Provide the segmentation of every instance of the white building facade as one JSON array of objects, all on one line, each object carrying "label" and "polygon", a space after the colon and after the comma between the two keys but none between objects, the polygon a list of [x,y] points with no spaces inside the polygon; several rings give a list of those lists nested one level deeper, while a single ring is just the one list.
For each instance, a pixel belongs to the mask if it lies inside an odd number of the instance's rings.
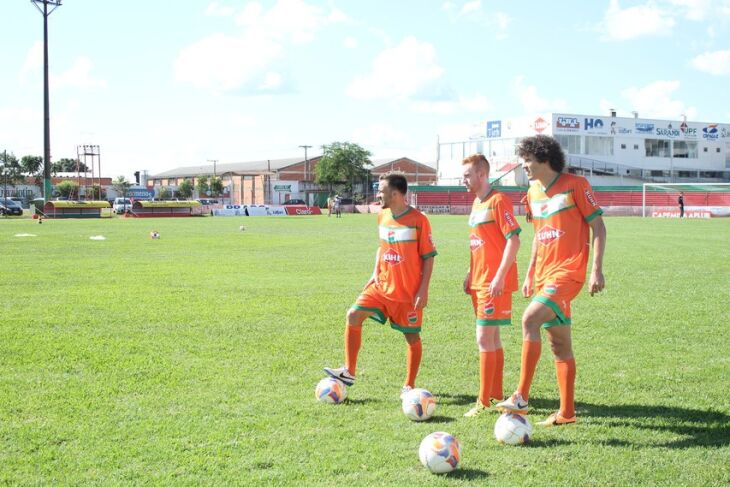
[{"label": "white building facade", "polygon": [[538,134],[551,135],[557,139],[566,152],[569,171],[590,177],[592,184],[638,184],[645,182],[730,182],[730,124],[688,121],[683,119],[673,120],[650,119],[635,117],[617,117],[613,111],[609,116],[562,113],[554,113],[511,119],[485,121],[475,125],[472,134],[466,134],[463,141],[439,143],[438,164],[440,180],[443,184],[456,184],[461,175],[461,160],[472,153],[484,153],[495,168],[490,176],[503,176],[503,184],[526,185],[522,171],[510,171],[518,161],[515,149],[521,138]]}]

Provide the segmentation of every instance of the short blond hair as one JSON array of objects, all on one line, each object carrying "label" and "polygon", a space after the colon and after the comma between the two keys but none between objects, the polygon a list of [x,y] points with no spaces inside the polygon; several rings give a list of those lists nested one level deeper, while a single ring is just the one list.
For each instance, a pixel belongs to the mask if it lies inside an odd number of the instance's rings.
[{"label": "short blond hair", "polygon": [[462,165],[472,164],[485,170],[487,174],[490,172],[490,166],[489,162],[483,154],[473,154],[463,159]]}]

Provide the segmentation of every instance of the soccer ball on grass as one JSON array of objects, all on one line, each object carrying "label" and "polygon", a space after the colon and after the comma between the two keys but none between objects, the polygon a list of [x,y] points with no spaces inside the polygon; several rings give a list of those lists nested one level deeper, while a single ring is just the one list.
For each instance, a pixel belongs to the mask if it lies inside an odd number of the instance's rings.
[{"label": "soccer ball on grass", "polygon": [[525,415],[513,413],[503,413],[497,420],[494,427],[494,433],[495,437],[499,443],[510,445],[517,445],[524,444],[529,442],[532,434],[532,426]]},{"label": "soccer ball on grass", "polygon": [[402,400],[402,409],[405,415],[410,419],[414,421],[424,421],[431,418],[436,408],[436,403],[432,394],[427,390],[419,388],[415,388],[406,393]]},{"label": "soccer ball on grass", "polygon": [[422,464],[426,467],[433,473],[438,474],[451,472],[458,468],[461,457],[461,447],[459,441],[453,436],[445,432],[434,432],[424,438],[421,443],[419,449],[419,458]]},{"label": "soccer ball on grass", "polygon": [[315,396],[318,401],[331,404],[340,404],[346,399],[347,393],[347,389],[344,383],[337,379],[331,377],[327,377],[321,380],[320,380],[315,389]]}]

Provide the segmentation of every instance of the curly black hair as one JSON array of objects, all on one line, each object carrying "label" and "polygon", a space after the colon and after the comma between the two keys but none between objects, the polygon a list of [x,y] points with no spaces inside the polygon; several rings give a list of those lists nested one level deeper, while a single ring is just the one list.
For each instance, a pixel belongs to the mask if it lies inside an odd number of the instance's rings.
[{"label": "curly black hair", "polygon": [[521,140],[517,148],[518,157],[525,158],[531,156],[538,162],[545,163],[546,161],[555,172],[562,172],[565,166],[565,155],[557,140],[552,137],[544,135],[538,135],[527,137]]}]

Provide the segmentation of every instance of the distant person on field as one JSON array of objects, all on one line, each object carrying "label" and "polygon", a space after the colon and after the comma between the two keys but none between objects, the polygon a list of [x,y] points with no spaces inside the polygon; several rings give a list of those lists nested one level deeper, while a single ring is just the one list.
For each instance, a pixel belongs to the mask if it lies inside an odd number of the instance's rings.
[{"label": "distant person on field", "polygon": [[464,292],[470,295],[476,318],[476,339],[480,356],[479,392],[475,406],[465,413],[464,417],[474,417],[489,409],[491,400],[503,401],[503,381],[504,355],[500,337],[500,326],[511,325],[512,307],[512,293],[518,289],[516,257],[520,245],[519,234],[522,230],[515,219],[512,203],[506,195],[491,187],[489,180],[490,165],[484,155],[476,154],[463,159],[463,179],[467,190],[475,196],[468,222],[470,229],[470,266],[463,283]]},{"label": "distant person on field", "polygon": [[334,199],[334,207],[335,213],[337,218],[341,218],[341,204],[342,200],[341,195],[337,194]]},{"label": "distant person on field", "polygon": [[522,318],[523,338],[520,379],[515,394],[495,407],[505,412],[527,413],[531,382],[541,354],[541,327],[545,329],[553,352],[560,395],[560,409],[538,424],[545,426],[563,425],[576,422],[574,395],[576,365],[572,348],[571,325],[571,301],[578,295],[586,279],[586,271],[592,242],[593,252],[593,263],[588,286],[591,295],[601,291],[605,285],[602,269],[606,238],[606,229],[601,216],[603,212],[597,203],[590,185],[585,178],[562,172],[565,165],[565,156],[558,142],[550,136],[538,135],[523,139],[517,147],[519,157],[523,159],[523,167],[532,183],[528,191],[528,204],[532,214],[535,233],[530,260],[522,290],[524,297],[535,296],[525,310]]},{"label": "distant person on field", "polygon": [[391,328],[402,333],[407,344],[406,375],[400,398],[414,387],[422,355],[422,346],[420,336],[423,311],[428,302],[428,290],[436,252],[431,235],[431,226],[426,216],[406,203],[407,179],[400,173],[387,173],[380,177],[378,195],[382,203],[382,210],[378,215],[378,227],[380,242],[376,255],[373,273],[354,304],[346,314],[345,343],[345,365],[340,368],[324,368],[326,373],[349,386],[355,383],[357,359],[361,343],[362,325],[366,318],[370,318],[382,324],[389,320]]},{"label": "distant person on field", "polygon": [[328,210],[328,217],[331,217],[331,215],[333,211],[334,200],[332,195],[330,194],[327,199],[327,202],[326,202]]},{"label": "distant person on field", "polygon": [[684,193],[680,192],[678,199],[678,203],[680,214],[680,218],[684,218]]}]

